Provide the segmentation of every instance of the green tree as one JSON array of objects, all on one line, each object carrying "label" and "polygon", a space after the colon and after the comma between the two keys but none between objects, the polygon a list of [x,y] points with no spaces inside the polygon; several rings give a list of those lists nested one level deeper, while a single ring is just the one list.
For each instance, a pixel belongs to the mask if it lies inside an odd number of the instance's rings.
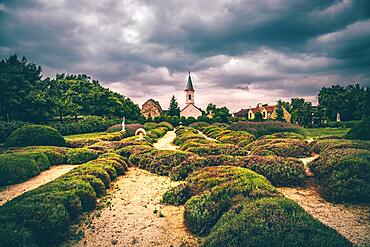
[{"label": "green tree", "polygon": [[220,119],[220,122],[225,122],[225,123],[229,122],[229,119],[231,116],[229,109],[226,107],[221,107],[219,108],[214,104],[211,103],[207,105],[206,112],[207,115],[210,114],[212,115],[214,119]]},{"label": "green tree", "polygon": [[174,95],[173,95],[170,101],[168,113],[168,116],[180,116],[180,109],[177,101]]},{"label": "green tree", "polygon": [[276,121],[286,122],[284,121],[286,121],[284,117],[284,114],[282,102],[280,99],[277,103],[276,110],[275,109],[276,113]]}]

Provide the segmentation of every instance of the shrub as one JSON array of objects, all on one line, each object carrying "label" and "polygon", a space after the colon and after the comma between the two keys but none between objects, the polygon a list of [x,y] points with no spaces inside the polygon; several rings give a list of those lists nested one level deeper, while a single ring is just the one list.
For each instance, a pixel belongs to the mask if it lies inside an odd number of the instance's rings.
[{"label": "shrub", "polygon": [[119,119],[108,119],[103,117],[95,116],[89,116],[77,122],[66,122],[68,121],[60,122],[54,122],[47,124],[54,128],[58,130],[62,135],[69,135],[85,133],[100,132],[104,131],[109,127],[116,124],[120,123],[122,121]]},{"label": "shrub", "polygon": [[164,203],[177,206],[180,205],[184,204],[191,196],[189,187],[184,184],[179,184],[181,185],[172,188],[163,194],[161,202]]},{"label": "shrub", "polygon": [[[57,246],[68,236],[70,227],[84,211],[92,210],[96,206],[97,194],[102,195],[107,187],[101,182],[101,177],[107,176],[109,183],[118,173],[122,173],[122,168],[127,164],[119,162],[120,158],[115,154],[107,154],[104,158],[86,163],[74,169],[53,181],[21,195],[3,205],[0,209],[0,236],[3,244],[5,239],[6,244],[10,237],[14,238],[10,246],[20,243],[20,247],[26,241],[30,241],[26,246]],[[7,236],[3,240],[2,236]]]},{"label": "shrub", "polygon": [[17,129],[26,125],[30,125],[31,123],[19,121],[14,120],[12,121],[7,122],[5,121],[0,121],[0,143],[5,142],[8,137],[11,133]]},{"label": "shrub", "polygon": [[314,246],[352,246],[352,244],[334,230],[321,223],[305,212],[301,207],[291,200],[284,198],[264,198],[250,202],[246,202],[223,215],[204,242],[203,246],[211,247],[215,246],[243,246],[247,247],[252,246]]},{"label": "shrub", "polygon": [[168,203],[174,202],[178,204],[186,200],[189,195],[187,191],[189,191],[191,197],[185,204],[185,210],[184,215],[185,221],[191,232],[199,234],[206,234],[217,221],[221,215],[230,209],[237,202],[246,198],[250,199],[280,195],[272,185],[262,176],[248,169],[238,167],[224,166],[202,168],[195,171],[186,179],[186,188],[182,187],[178,189],[173,189],[166,195],[167,199],[162,199]]},{"label": "shrub", "polygon": [[224,128],[217,126],[209,126],[205,128],[204,127],[203,132],[204,134],[212,138],[219,140],[220,142],[238,145],[239,146],[245,146],[255,140],[255,137],[249,133],[245,131],[238,131],[228,130]]},{"label": "shrub", "polygon": [[226,155],[243,156],[248,154],[247,150],[236,145],[230,144],[200,144],[199,146],[195,147],[190,147],[186,150],[189,152],[192,152],[199,155],[200,156],[214,155],[218,155],[222,154]]},{"label": "shrub", "polygon": [[370,149],[370,142],[366,141],[347,140],[341,139],[324,139],[320,140],[316,140],[311,143],[311,148],[313,152],[318,153],[331,149],[338,149],[353,148],[366,149]]},{"label": "shrub", "polygon": [[193,123],[192,123],[188,126],[191,127],[192,127],[196,129],[200,129],[200,130],[210,125],[209,123],[205,122],[195,122]]},{"label": "shrub", "polygon": [[257,156],[251,155],[243,158],[239,158],[239,164],[243,167],[248,168],[264,176],[275,186],[303,186],[305,177],[304,167],[303,163],[299,160],[294,158],[288,158],[270,155],[271,156]]},{"label": "shrub", "polygon": [[33,157],[29,155],[19,154],[2,154],[0,157],[0,186],[12,184],[24,181],[40,173],[40,170],[36,161]]},{"label": "shrub", "polygon": [[77,148],[73,149],[69,149],[67,153],[67,163],[70,164],[80,164],[85,163],[89,161],[97,158],[98,156],[93,150],[85,148]]},{"label": "shrub", "polygon": [[268,155],[272,154],[285,157],[298,157],[296,158],[306,157],[310,156],[311,150],[310,146],[305,142],[299,139],[260,139],[246,146],[247,149],[251,151],[251,154],[258,155]]},{"label": "shrub", "polygon": [[157,123],[153,122],[148,122],[143,125],[145,130],[148,130],[146,131],[157,128]]},{"label": "shrub", "polygon": [[171,123],[165,122],[161,122],[157,124],[157,128],[160,127],[164,127],[169,131],[175,130],[174,129],[174,128]]},{"label": "shrub", "polygon": [[320,190],[319,190],[322,195],[329,200],[336,202],[355,202],[353,203],[361,202],[370,203],[370,151],[362,149],[350,149],[329,149],[323,152],[318,159],[311,163],[310,166],[316,176]]},{"label": "shrub", "polygon": [[297,139],[304,140],[305,138],[305,136],[303,135],[291,132],[280,132],[269,135],[266,135],[259,138],[260,139]]},{"label": "shrub", "polygon": [[279,132],[291,132],[303,135],[305,135],[304,131],[303,130],[300,126],[292,124],[276,121],[267,121],[263,122],[241,122],[233,123],[228,129],[232,130],[241,131],[246,131],[257,137],[261,137],[260,136],[273,134]]},{"label": "shrub", "polygon": [[347,138],[351,139],[366,140],[370,140],[370,118],[368,118],[364,120],[357,124],[349,130],[349,131],[346,136]]},{"label": "shrub", "polygon": [[115,124],[117,125],[110,126],[106,131],[106,132],[110,133],[122,131],[122,124]]},{"label": "shrub", "polygon": [[126,132],[128,137],[134,136],[137,129],[142,128],[143,128],[145,127],[141,124],[127,124],[125,127]]},{"label": "shrub", "polygon": [[6,142],[6,146],[11,147],[34,146],[40,145],[55,146],[65,146],[65,141],[62,135],[56,130],[52,128],[47,126],[37,125],[26,125],[16,130],[7,138]]}]

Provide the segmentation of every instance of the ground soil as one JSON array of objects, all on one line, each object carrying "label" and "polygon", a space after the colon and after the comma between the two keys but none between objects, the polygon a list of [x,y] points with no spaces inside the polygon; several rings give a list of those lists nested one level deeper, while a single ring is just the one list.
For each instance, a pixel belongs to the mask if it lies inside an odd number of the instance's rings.
[{"label": "ground soil", "polygon": [[94,217],[92,221],[88,220],[82,225],[85,234],[83,238],[78,242],[77,246],[138,246],[142,247],[151,246],[197,246],[198,240],[188,232],[184,223],[183,214],[183,206],[169,206],[160,204],[161,195],[171,187],[178,184],[178,182],[173,182],[167,177],[156,175],[141,169],[131,167],[126,175],[119,177],[110,193],[111,193],[110,206],[99,212],[99,217]]},{"label": "ground soil", "polygon": [[26,192],[34,189],[42,185],[54,180],[59,177],[78,166],[74,165],[59,165],[57,166],[53,166],[46,170],[42,172],[38,175],[26,181],[21,183],[8,186],[2,188],[0,192],[0,206],[4,204],[8,201]]}]

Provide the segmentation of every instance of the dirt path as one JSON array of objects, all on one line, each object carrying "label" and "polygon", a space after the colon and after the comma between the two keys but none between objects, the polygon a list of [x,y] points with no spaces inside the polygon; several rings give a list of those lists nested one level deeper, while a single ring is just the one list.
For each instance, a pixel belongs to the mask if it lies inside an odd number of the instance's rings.
[{"label": "dirt path", "polygon": [[0,192],[0,206],[4,204],[8,201],[26,192],[34,189],[42,185],[54,180],[59,177],[78,166],[76,165],[59,165],[57,166],[53,166],[46,170],[42,172],[38,175],[24,182],[4,187]]},{"label": "dirt path", "polygon": [[152,145],[156,148],[160,150],[174,150],[178,149],[178,146],[174,145],[172,142],[175,138],[176,136],[175,131],[168,131],[166,134],[155,143]]},{"label": "dirt path", "polygon": [[[312,173],[309,171],[308,175],[309,177],[305,188],[278,188],[285,196],[295,201],[311,215],[323,223],[337,230],[341,234],[355,244],[361,246],[370,246],[370,223],[369,219],[370,215],[370,208],[365,206],[337,204],[328,202],[320,196]],[[305,165],[318,157],[318,156],[301,159]]]},{"label": "dirt path", "polygon": [[218,140],[211,138],[206,135],[202,132],[198,130],[198,134],[202,135],[204,138],[210,141],[216,142],[220,142]]},{"label": "dirt path", "polygon": [[112,196],[109,203],[111,206],[102,210],[99,215],[83,226],[85,234],[82,240],[76,246],[138,246],[142,247],[151,246],[197,246],[197,239],[187,231],[183,221],[183,207],[168,206],[160,204],[160,199],[163,193],[169,188],[179,183],[173,182],[167,177],[159,176],[137,168],[131,167],[126,175],[120,177],[114,184],[115,189],[111,189]]}]

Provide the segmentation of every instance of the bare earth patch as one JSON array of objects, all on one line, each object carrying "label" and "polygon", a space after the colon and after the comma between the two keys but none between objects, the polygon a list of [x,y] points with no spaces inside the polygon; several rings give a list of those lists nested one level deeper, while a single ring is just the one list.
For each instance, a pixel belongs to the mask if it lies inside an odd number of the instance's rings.
[{"label": "bare earth patch", "polygon": [[59,165],[57,166],[53,166],[46,170],[42,172],[38,175],[24,182],[4,187],[0,192],[0,206],[4,204],[8,201],[26,192],[34,189],[40,186],[56,179],[79,165]]},{"label": "bare earth patch", "polygon": [[168,131],[166,134],[155,143],[153,145],[156,149],[163,150],[175,150],[179,147],[175,145],[172,142],[176,136],[175,131]]},{"label": "bare earth patch", "polygon": [[183,214],[183,206],[169,206],[160,204],[161,197],[166,190],[178,184],[178,182],[173,182],[167,177],[159,176],[140,169],[131,167],[126,175],[119,177],[110,191],[111,197],[110,206],[101,210],[99,217],[93,218],[92,222],[85,223],[82,227],[85,233],[84,238],[78,242],[77,246],[140,246],[197,246],[198,240],[188,232],[184,223]]},{"label": "bare earth patch", "polygon": [[318,194],[313,178],[310,178],[310,183],[304,188],[278,188],[285,196],[295,201],[311,215],[323,223],[337,230],[341,234],[355,244],[361,246],[370,246],[370,223],[369,221],[370,211],[369,207],[364,206],[337,204],[328,202]]}]

